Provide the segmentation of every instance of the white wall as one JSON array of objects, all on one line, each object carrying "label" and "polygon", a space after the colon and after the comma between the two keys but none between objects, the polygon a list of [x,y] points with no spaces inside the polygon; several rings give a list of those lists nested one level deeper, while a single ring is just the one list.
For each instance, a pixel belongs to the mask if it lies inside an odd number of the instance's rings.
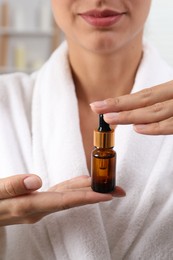
[{"label": "white wall", "polygon": [[173,0],[152,0],[152,6],[148,21],[146,28],[146,37],[155,45],[162,55],[167,61],[169,64],[173,66]]}]

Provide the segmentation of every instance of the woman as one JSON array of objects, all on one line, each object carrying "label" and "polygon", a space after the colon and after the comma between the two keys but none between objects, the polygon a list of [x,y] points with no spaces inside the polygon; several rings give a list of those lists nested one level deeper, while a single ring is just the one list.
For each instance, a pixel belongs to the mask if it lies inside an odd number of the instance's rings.
[{"label": "woman", "polygon": [[[52,0],[52,6],[56,22],[65,33],[67,43],[62,44],[40,71],[30,76],[22,74],[9,75],[1,78],[1,118],[0,137],[1,149],[0,167],[2,179],[1,183],[0,222],[2,227],[0,231],[0,255],[2,259],[83,259],[172,259],[172,211],[173,207],[172,182],[173,174],[172,149],[173,141],[171,136],[161,136],[157,137],[138,135],[128,126],[116,126],[116,148],[118,156],[117,169],[117,184],[127,189],[127,197],[121,200],[115,199],[109,202],[72,209],[55,213],[43,218],[50,213],[77,206],[110,200],[114,196],[124,196],[125,192],[119,186],[112,195],[98,194],[90,191],[90,156],[93,145],[92,137],[94,128],[97,128],[98,117],[90,108],[89,104],[97,100],[108,100],[101,103],[95,103],[91,105],[95,112],[102,113],[125,111],[119,113],[119,118],[114,114],[112,119],[109,114],[104,119],[111,123],[128,123],[141,124],[155,122],[148,115],[144,121],[140,120],[143,115],[143,110],[137,111],[142,106],[170,99],[167,95],[161,100],[156,98],[151,102],[148,98],[146,102],[138,102],[138,97],[140,93],[129,96],[123,96],[141,90],[146,87],[160,84],[172,79],[173,71],[164,63],[156,52],[147,43],[143,43],[143,29],[150,7],[151,1],[133,0],[97,0],[91,1],[73,0]],[[11,174],[36,172],[40,177],[26,174],[9,177]],[[119,103],[114,107],[115,101],[109,97],[119,97]],[[41,187],[41,180],[43,181],[42,192],[33,192]],[[33,225],[11,225],[38,222]],[[164,116],[156,120],[164,120]],[[142,94],[150,92],[145,90]],[[156,94],[161,91],[156,89]]]}]

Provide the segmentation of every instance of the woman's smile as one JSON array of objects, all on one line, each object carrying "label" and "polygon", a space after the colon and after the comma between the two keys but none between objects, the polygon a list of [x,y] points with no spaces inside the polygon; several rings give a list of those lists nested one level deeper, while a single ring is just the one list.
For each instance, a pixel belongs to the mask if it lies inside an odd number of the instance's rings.
[{"label": "woman's smile", "polygon": [[[143,31],[143,27],[149,11],[151,0],[103,0],[89,0],[85,1],[81,0],[52,0],[52,5],[56,21],[60,28],[66,36],[69,46],[76,44],[75,45],[77,52],[86,50],[96,54],[101,53],[108,54],[112,54],[119,50],[125,46],[131,49],[132,41],[134,40],[139,43]],[[124,55],[126,57],[125,52]]]},{"label": "woman's smile", "polygon": [[104,28],[105,27],[109,27],[118,22],[124,16],[125,12],[120,12],[112,10],[109,10],[107,9],[102,11],[98,10],[90,10],[86,12],[78,14],[87,22],[87,23],[95,27],[100,27]]}]

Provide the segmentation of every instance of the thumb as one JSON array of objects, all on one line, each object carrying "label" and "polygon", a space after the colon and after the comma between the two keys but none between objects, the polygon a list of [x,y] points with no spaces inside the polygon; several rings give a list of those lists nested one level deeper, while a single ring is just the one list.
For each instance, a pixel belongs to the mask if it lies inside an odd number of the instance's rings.
[{"label": "thumb", "polygon": [[1,179],[0,180],[0,199],[5,199],[10,198],[29,193],[38,189],[42,186],[42,182],[39,176],[32,174],[20,174],[22,175],[17,175]]}]

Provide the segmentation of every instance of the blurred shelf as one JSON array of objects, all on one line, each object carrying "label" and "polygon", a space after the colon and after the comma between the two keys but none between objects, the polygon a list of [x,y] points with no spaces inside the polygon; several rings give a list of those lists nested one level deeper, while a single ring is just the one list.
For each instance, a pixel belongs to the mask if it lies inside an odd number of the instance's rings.
[{"label": "blurred shelf", "polygon": [[23,72],[29,74],[33,72],[35,70],[33,69],[27,69],[29,68],[23,69],[19,69],[15,67],[0,67],[0,74],[5,74],[19,72]]},{"label": "blurred shelf", "polygon": [[57,47],[59,45],[61,38],[61,33],[59,29],[56,25],[53,18],[51,9],[50,0],[45,0],[40,6],[40,0],[30,0],[32,1],[24,0],[20,1],[16,0],[0,0],[0,74],[12,73],[17,72],[23,72],[29,74],[39,69]]},{"label": "blurred shelf", "polygon": [[48,30],[36,29],[21,29],[21,30],[13,28],[8,28],[0,27],[0,36],[15,36],[20,37],[18,36],[31,37],[51,37],[55,34],[55,30],[53,29]]}]

